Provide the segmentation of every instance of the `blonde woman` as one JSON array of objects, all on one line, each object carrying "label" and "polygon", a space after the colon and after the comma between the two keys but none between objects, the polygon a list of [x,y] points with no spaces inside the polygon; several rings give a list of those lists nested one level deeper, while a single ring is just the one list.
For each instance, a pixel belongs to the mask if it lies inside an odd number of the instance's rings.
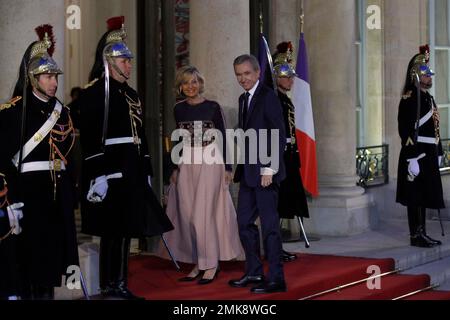
[{"label": "blonde woman", "polygon": [[[242,251],[238,233],[236,213],[229,190],[229,185],[232,180],[232,166],[224,163],[224,149],[211,137],[206,138],[211,129],[215,129],[225,137],[225,123],[220,105],[216,102],[205,99],[202,95],[204,88],[204,78],[195,67],[189,66],[179,70],[176,79],[176,92],[182,100],[175,105],[174,112],[177,127],[185,132],[182,161],[174,170],[171,177],[171,187],[168,195],[167,214],[175,227],[174,231],[167,233],[167,241],[179,261],[196,265],[190,273],[179,281],[193,281],[197,279],[198,284],[204,285],[212,282],[217,276],[219,272],[219,260],[231,260],[241,255]],[[214,157],[221,159],[220,163],[209,164],[204,161],[194,163],[193,159],[195,154],[202,155],[210,152],[212,147],[221,152]]]}]

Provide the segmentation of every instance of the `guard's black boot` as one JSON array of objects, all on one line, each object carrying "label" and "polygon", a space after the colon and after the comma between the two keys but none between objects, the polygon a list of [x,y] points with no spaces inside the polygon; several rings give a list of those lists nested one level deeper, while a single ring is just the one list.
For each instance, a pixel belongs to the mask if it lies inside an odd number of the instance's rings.
[{"label": "guard's black boot", "polygon": [[424,235],[420,233],[418,233],[413,236],[410,237],[410,240],[411,246],[421,247],[428,248],[435,246],[435,244],[424,237]]},{"label": "guard's black boot", "polygon": [[427,235],[426,230],[426,209],[424,208],[420,208],[419,211],[419,220],[423,229],[423,236],[431,242],[436,245],[442,245],[442,242],[438,240],[436,240]]},{"label": "guard's black boot", "polygon": [[120,263],[119,276],[114,288],[116,297],[118,297],[127,300],[145,300],[145,298],[134,295],[127,287],[128,283],[128,261],[129,255],[130,239],[121,239],[120,254]]},{"label": "guard's black boot", "polygon": [[102,296],[106,298],[115,296],[115,292],[113,274],[112,268],[113,268],[114,239],[102,237],[100,243],[99,271],[100,292]]},{"label": "guard's black boot", "polygon": [[410,242],[411,246],[421,247],[428,248],[433,247],[435,244],[429,240],[424,236],[424,232],[421,220],[421,216],[420,214],[421,210],[417,207],[408,207],[408,221],[410,232]]},{"label": "guard's black boot", "polygon": [[33,286],[33,299],[36,300],[54,300],[54,287],[37,286]]}]

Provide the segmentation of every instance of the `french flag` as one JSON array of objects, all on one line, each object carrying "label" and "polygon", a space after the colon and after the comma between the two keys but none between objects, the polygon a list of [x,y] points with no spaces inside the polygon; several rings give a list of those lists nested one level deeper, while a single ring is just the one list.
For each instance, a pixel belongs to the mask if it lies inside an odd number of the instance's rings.
[{"label": "french flag", "polygon": [[301,176],[305,190],[314,197],[319,196],[318,180],[318,176],[314,122],[313,116],[311,95],[308,72],[308,66],[306,44],[304,38],[304,34],[301,33],[298,51],[296,71],[298,77],[295,78],[293,89],[292,100],[295,107],[295,116],[296,134],[301,164]]}]

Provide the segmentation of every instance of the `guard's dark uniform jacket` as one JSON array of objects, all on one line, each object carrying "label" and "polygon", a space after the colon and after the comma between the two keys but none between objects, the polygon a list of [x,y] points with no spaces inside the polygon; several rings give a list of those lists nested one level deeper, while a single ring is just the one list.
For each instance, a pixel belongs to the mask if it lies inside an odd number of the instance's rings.
[{"label": "guard's dark uniform jacket", "polygon": [[7,210],[8,203],[7,202],[7,191],[6,180],[0,175],[0,300],[6,299],[10,296],[19,295],[19,276],[17,270],[17,256],[16,258],[17,250],[16,246],[17,240],[17,236],[12,233]]},{"label": "guard's dark uniform jacket", "polygon": [[[439,116],[434,99],[428,92],[421,92],[421,105],[418,137],[418,141],[414,143],[415,127],[417,115],[417,90],[413,90],[406,93],[400,101],[398,117],[398,127],[402,146],[399,159],[398,170],[397,195],[397,201],[403,205],[407,206],[436,209],[444,207],[442,183],[438,163],[438,156],[443,155],[440,139],[439,126]],[[409,181],[408,176],[408,159],[416,158],[423,153],[426,155],[422,159],[418,160],[420,171],[419,175],[413,181]]]},{"label": "guard's dark uniform jacket", "polygon": [[309,218],[309,214],[306,197],[301,178],[300,167],[301,167],[295,132],[295,108],[287,95],[278,90],[278,95],[283,111],[283,115],[285,124],[287,141],[285,150],[283,156],[286,169],[286,179],[281,182],[279,196],[278,211],[281,218],[286,218],[291,219],[297,216]]},{"label": "guard's dark uniform jacket", "polygon": [[17,252],[21,269],[21,278],[26,288],[28,284],[47,287],[56,287],[61,285],[61,276],[66,274],[68,266],[79,264],[74,216],[74,198],[73,183],[70,173],[70,160],[67,156],[70,152],[74,139],[72,132],[69,111],[66,107],[62,107],[57,122],[46,136],[37,133],[55,111],[56,99],[51,99],[47,102],[40,100],[29,90],[27,101],[26,129],[24,143],[32,140],[40,142],[23,160],[22,173],[19,180],[17,167],[13,163],[12,159],[19,151],[22,106],[23,100],[16,101],[0,111],[0,143],[2,150],[0,156],[0,172],[6,175],[8,186],[8,196],[10,204],[24,202],[23,217],[20,221],[22,233],[18,235],[18,247]]},{"label": "guard's dark uniform jacket", "polygon": [[[148,183],[148,176],[153,175],[143,123],[143,110],[137,92],[125,83],[121,83],[110,77],[110,100],[108,123],[108,130],[104,148],[102,143],[105,95],[105,79],[103,78],[84,90],[77,102],[80,109],[80,132],[83,162],[82,169],[82,229],[84,233],[100,236],[110,236],[130,238],[158,235],[173,229],[172,224],[165,214],[159,202]],[[105,199],[99,203],[92,203],[87,200],[87,195],[92,181],[101,176],[106,176],[108,180],[108,189]]]}]

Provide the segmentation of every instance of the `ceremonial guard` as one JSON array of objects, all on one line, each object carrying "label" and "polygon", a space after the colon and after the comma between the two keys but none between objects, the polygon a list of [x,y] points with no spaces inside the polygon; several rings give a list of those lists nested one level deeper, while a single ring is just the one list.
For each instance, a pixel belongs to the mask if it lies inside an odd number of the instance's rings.
[{"label": "ceremonial guard", "polygon": [[[275,81],[279,99],[282,107],[287,139],[286,146],[283,156],[286,169],[286,179],[281,182],[280,187],[278,209],[280,219],[309,218],[309,214],[306,196],[303,185],[300,170],[301,166],[299,153],[296,136],[295,117],[295,108],[291,100],[287,94],[292,88],[296,74],[292,61],[293,47],[291,42],[282,42],[277,46],[277,50],[273,56]],[[294,254],[283,250],[283,260],[287,262],[295,260],[298,257]],[[265,78],[270,79],[270,77]]]},{"label": "ceremonial guard", "polygon": [[82,170],[82,229],[84,233],[100,236],[100,287],[102,295],[130,299],[139,299],[127,288],[129,247],[131,238],[159,235],[172,229],[172,224],[165,214],[151,186],[152,167],[145,134],[143,107],[136,91],[126,83],[130,79],[132,54],[124,41],[126,35],[123,16],[108,19],[108,30],[102,37],[97,47],[96,60],[90,74],[91,85],[83,91],[78,101],[80,112],[80,133],[83,163]]},{"label": "ceremonial guard", "polygon": [[441,241],[433,239],[427,235],[425,226],[426,216],[426,208],[439,209],[444,208],[443,192],[439,167],[443,154],[439,129],[439,113],[433,97],[428,91],[432,86],[432,78],[434,74],[428,65],[429,59],[429,46],[422,46],[419,52],[409,62],[403,94],[399,107],[398,120],[398,127],[402,146],[400,154],[398,168],[397,201],[407,207],[410,233],[410,245],[421,247],[431,247],[441,244]]},{"label": "ceremonial guard", "polygon": [[0,157],[0,168],[3,191],[0,198],[2,202],[2,213],[8,212],[9,226],[1,228],[0,237],[5,238],[5,232],[10,227],[10,234],[0,245],[12,245],[11,241],[16,239],[17,249],[16,253],[9,250],[10,257],[17,255],[18,270],[20,277],[20,294],[23,299],[54,299],[54,287],[61,286],[62,276],[65,275],[69,266],[79,265],[74,217],[74,200],[73,183],[70,173],[70,152],[74,142],[72,121],[68,110],[55,96],[58,85],[58,77],[62,72],[51,56],[54,50],[52,27],[47,24],[36,29],[40,40],[31,44],[24,54],[19,71],[19,78],[14,90],[13,98],[9,103],[1,106],[0,117],[0,143],[2,150]]}]

